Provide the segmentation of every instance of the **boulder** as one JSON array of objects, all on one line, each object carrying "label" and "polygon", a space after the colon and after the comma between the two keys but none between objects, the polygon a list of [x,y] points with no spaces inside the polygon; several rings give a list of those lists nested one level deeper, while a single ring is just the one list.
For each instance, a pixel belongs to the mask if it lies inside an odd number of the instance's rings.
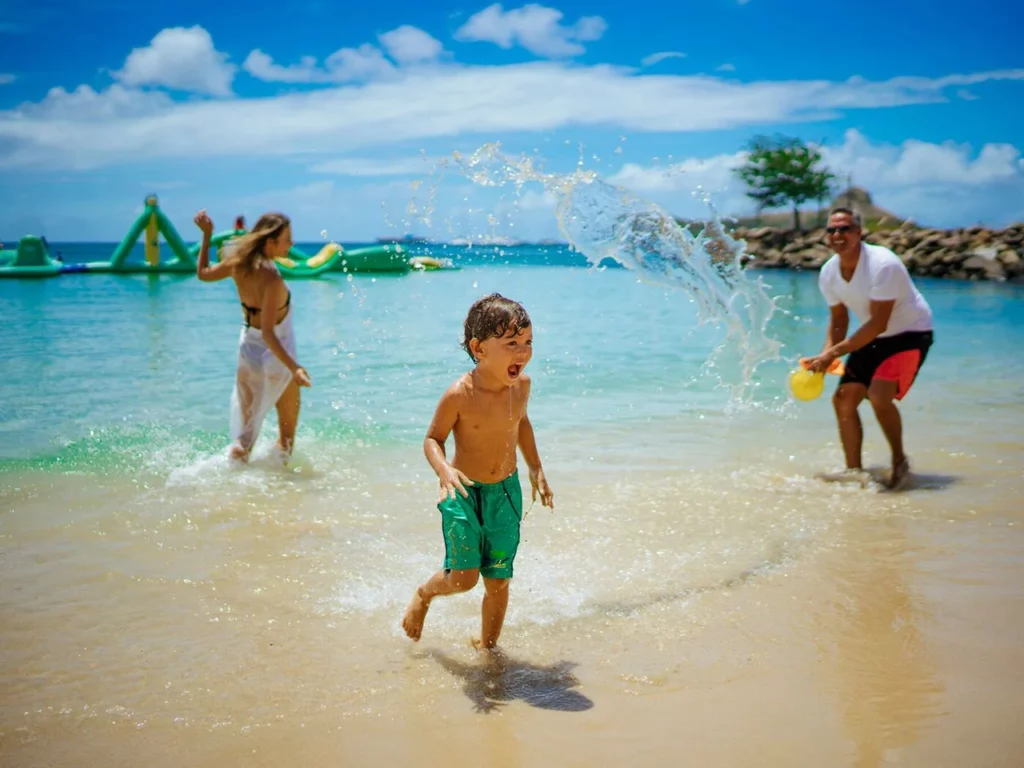
[{"label": "boulder", "polygon": [[986,279],[991,280],[1004,281],[1006,276],[1003,265],[1000,261],[988,257],[983,255],[973,254],[960,263],[960,268],[970,276],[976,272],[980,278],[983,274]]}]

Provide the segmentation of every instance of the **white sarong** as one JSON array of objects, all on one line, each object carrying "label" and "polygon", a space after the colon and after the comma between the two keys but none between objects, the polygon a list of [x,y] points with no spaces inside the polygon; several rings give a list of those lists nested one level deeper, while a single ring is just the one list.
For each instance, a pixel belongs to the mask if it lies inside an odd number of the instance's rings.
[{"label": "white sarong", "polygon": [[[233,442],[249,453],[256,442],[266,415],[276,404],[292,380],[293,375],[264,342],[261,329],[243,327],[240,335],[237,377],[230,403],[230,437]],[[274,329],[276,336],[289,355],[295,358],[295,340],[289,311],[285,318]]]}]

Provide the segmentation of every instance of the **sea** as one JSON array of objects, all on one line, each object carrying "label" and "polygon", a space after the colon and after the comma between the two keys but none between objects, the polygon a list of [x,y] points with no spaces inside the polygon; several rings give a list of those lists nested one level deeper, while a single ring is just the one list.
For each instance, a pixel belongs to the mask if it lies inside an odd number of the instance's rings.
[{"label": "sea", "polygon": [[[3,766],[423,765],[564,766],[684,764],[706,766],[1021,766],[1024,752],[1024,356],[1016,346],[1024,320],[1024,288],[1007,284],[916,279],[935,316],[935,343],[910,394],[899,404],[913,476],[905,491],[887,492],[888,449],[867,402],[862,408],[866,476],[833,482],[843,462],[829,393],[809,403],[792,399],[786,380],[799,358],[821,350],[828,313],[812,272],[717,269],[713,247],[687,240],[671,255],[647,228],[639,246],[616,235],[615,247],[414,245],[411,251],[450,259],[455,268],[403,274],[339,274],[289,282],[298,359],[314,380],[302,399],[295,457],[285,466],[272,450],[276,417],[269,416],[250,466],[226,460],[228,413],[242,313],[231,281],[201,283],[191,276],[80,274],[33,280],[0,280],[4,340],[0,351],[0,759]],[[434,601],[420,643],[405,638],[399,622],[414,589],[443,563],[436,480],[423,455],[422,440],[439,397],[473,363],[459,347],[466,310],[490,291],[519,300],[535,329],[530,415],[556,505],[534,504],[521,466],[526,511],[499,657],[482,659],[467,642],[479,629],[481,589]],[[66,264],[108,259],[115,243],[50,243]]]}]

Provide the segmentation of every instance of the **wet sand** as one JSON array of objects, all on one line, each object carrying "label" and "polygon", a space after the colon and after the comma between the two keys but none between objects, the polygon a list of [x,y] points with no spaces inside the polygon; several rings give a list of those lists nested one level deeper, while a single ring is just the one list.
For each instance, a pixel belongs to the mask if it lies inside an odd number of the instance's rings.
[{"label": "wet sand", "polygon": [[481,592],[434,601],[420,644],[404,639],[398,623],[413,586],[437,566],[436,520],[421,511],[433,490],[428,478],[397,484],[388,480],[389,461],[348,467],[329,482],[266,479],[258,486],[242,475],[208,485],[102,478],[26,474],[3,488],[0,752],[4,766],[461,765],[483,760],[490,766],[552,765],[851,766],[1020,766],[1024,754],[1024,519],[1006,500],[1008,467],[972,477],[963,488],[946,484],[958,457],[906,494],[886,494],[763,471],[752,475],[654,470],[608,481],[582,471],[562,488],[558,512],[531,510],[502,644],[506,660],[488,665],[466,643],[477,627]]}]

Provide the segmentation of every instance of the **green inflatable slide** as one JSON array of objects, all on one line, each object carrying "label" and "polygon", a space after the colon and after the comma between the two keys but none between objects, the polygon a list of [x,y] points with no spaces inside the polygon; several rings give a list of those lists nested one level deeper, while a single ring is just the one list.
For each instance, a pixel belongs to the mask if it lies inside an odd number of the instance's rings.
[{"label": "green inflatable slide", "polygon": [[[187,246],[164,213],[160,210],[156,196],[152,195],[146,198],[144,208],[129,231],[114,251],[109,261],[67,265],[65,272],[111,273],[132,274],[148,273],[152,274],[169,273],[187,274],[195,272],[196,265]],[[134,247],[144,233],[145,239],[144,258],[142,262],[129,260]],[[172,259],[162,260],[159,239],[162,235],[172,254]]]}]

